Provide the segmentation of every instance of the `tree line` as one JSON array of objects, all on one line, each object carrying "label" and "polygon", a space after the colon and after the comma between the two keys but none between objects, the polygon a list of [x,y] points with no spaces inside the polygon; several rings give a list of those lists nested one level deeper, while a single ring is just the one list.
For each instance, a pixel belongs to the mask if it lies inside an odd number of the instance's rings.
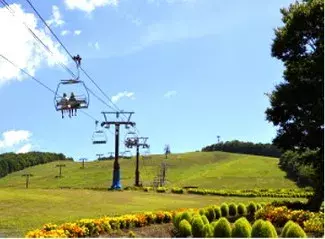
[{"label": "tree line", "polygon": [[248,154],[265,156],[274,157],[279,157],[281,156],[281,152],[275,145],[271,144],[254,143],[250,142],[245,142],[237,140],[232,141],[221,142],[207,146],[202,149],[203,152],[218,151],[228,152],[235,153]]},{"label": "tree line", "polygon": [[8,153],[0,154],[0,178],[5,176],[8,174],[18,171],[22,170],[27,167],[34,166],[39,164],[43,164],[55,161],[64,160],[74,161],[73,160],[73,159],[65,156],[65,155],[61,153],[59,154],[55,153],[43,152],[29,152],[24,154]]}]

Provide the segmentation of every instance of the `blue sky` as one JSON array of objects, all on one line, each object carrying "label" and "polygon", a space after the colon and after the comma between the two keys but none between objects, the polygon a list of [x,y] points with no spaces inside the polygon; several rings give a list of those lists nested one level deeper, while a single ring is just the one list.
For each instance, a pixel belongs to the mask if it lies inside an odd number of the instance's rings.
[{"label": "blue sky", "polygon": [[[47,1],[33,0],[34,5],[48,22],[70,52],[82,56],[82,66],[89,74],[114,101],[120,109],[136,112],[132,118],[136,123],[141,136],[149,136],[150,153],[162,153],[165,144],[169,144],[173,153],[199,150],[206,145],[216,142],[218,134],[223,141],[236,139],[246,141],[269,143],[275,135],[276,129],[266,121],[264,112],[269,104],[264,92],[269,92],[281,81],[283,69],[282,63],[271,57],[270,48],[274,36],[273,29],[282,24],[279,9],[289,5],[292,1],[271,0],[267,1],[171,0],[81,0],[65,0]],[[0,138],[0,152],[25,152],[31,150],[57,152],[61,152],[76,159],[83,157],[93,159],[96,153],[106,153],[114,150],[114,136],[107,131],[108,145],[92,145],[91,137],[95,127],[94,121],[80,112],[77,117],[61,119],[61,113],[55,111],[52,94],[32,80],[13,69],[5,61],[0,61],[0,107],[1,111]],[[1,7],[0,12],[0,28],[6,37],[0,39],[0,52],[25,69],[51,88],[55,89],[60,79],[66,79],[70,76],[63,68],[53,62],[53,58],[24,31],[23,21],[42,36],[43,40],[52,47],[57,59],[65,63],[74,71],[74,66],[63,50],[57,44],[25,1],[7,1],[16,12],[17,22]],[[100,112],[111,110],[90,94],[90,104],[87,113],[99,120],[104,120]],[[105,98],[82,73],[81,78],[89,88],[109,103]],[[122,129],[121,141],[127,130]],[[126,150],[122,144],[120,151]]]}]

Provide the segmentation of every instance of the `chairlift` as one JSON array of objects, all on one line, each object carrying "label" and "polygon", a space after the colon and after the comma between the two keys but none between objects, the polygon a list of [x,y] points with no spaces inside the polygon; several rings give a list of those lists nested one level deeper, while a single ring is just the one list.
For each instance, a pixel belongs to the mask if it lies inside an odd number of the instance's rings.
[{"label": "chairlift", "polygon": [[[54,99],[54,104],[56,111],[62,111],[71,110],[84,109],[88,108],[89,104],[89,93],[87,88],[83,81],[79,80],[79,71],[80,63],[81,59],[79,55],[76,57],[74,57],[77,66],[78,76],[73,79],[61,80],[56,89]],[[70,96],[66,95],[70,92]]]},{"label": "chairlift", "polygon": [[[100,130],[95,130],[92,137],[92,143],[95,144],[106,144],[107,142],[107,137],[104,131]],[[96,126],[95,128],[97,129],[98,121],[95,122]]]}]

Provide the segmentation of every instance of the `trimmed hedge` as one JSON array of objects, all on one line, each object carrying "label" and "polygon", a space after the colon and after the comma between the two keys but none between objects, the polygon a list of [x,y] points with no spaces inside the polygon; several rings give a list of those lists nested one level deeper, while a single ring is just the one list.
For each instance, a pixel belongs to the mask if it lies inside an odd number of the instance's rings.
[{"label": "trimmed hedge", "polygon": [[214,228],[214,237],[231,237],[232,229],[230,224],[228,220],[224,217],[221,217],[217,222],[217,223]]},{"label": "trimmed hedge", "polygon": [[187,237],[192,236],[192,229],[190,224],[187,220],[184,219],[180,222],[179,226],[179,230],[181,238],[182,237]]},{"label": "trimmed hedge", "polygon": [[232,232],[232,237],[241,238],[247,238],[251,237],[251,234],[252,228],[250,224],[246,218],[244,217],[241,218],[235,221],[234,226]]},{"label": "trimmed hedge", "polygon": [[229,208],[227,203],[222,203],[220,207],[221,211],[221,216],[224,217],[228,217],[229,213]]},{"label": "trimmed hedge", "polygon": [[237,205],[234,203],[230,203],[229,206],[229,215],[232,216],[236,216],[237,212]]}]

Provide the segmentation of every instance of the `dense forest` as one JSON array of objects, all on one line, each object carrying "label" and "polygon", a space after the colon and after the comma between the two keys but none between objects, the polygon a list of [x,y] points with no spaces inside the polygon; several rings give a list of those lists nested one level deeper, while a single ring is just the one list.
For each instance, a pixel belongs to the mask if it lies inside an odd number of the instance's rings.
[{"label": "dense forest", "polygon": [[281,151],[275,146],[271,144],[254,143],[250,142],[246,142],[235,140],[231,141],[221,142],[220,143],[214,144],[207,146],[202,149],[203,152],[216,151],[221,151],[235,153],[248,154],[265,156],[276,157],[280,157],[281,155]]},{"label": "dense forest", "polygon": [[31,152],[27,153],[21,154],[12,153],[8,153],[0,154],[0,177],[3,177],[10,173],[18,171],[28,167],[51,162],[61,160],[68,160],[73,161],[73,159],[69,158],[62,154],[43,152]]}]

